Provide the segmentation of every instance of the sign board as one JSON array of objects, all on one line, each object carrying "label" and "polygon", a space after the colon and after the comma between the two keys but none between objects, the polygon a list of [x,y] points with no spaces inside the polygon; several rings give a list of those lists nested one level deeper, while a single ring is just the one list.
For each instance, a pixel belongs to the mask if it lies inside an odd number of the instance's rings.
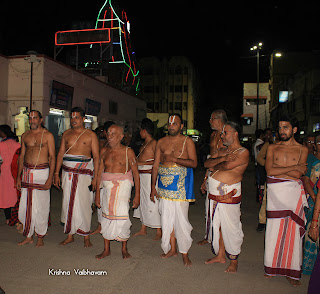
[{"label": "sign board", "polygon": [[72,104],[74,88],[70,86],[64,84],[53,80],[52,83],[51,93],[50,100],[50,106],[54,107],[55,108],[66,110],[70,110],[72,108]]},{"label": "sign board", "polygon": [[55,33],[55,45],[60,46],[69,45],[92,44],[99,43],[97,44],[105,43],[109,43],[111,39],[110,36],[110,28],[101,28],[99,29],[91,29],[75,30],[63,31],[59,31]]}]

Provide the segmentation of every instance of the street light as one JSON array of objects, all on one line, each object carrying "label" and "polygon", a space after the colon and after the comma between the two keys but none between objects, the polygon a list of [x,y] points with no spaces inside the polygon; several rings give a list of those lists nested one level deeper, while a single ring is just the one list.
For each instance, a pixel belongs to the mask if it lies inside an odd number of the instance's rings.
[{"label": "street light", "polygon": [[28,51],[27,54],[31,55],[28,57],[26,57],[23,59],[30,63],[31,67],[30,65],[30,103],[29,108],[30,106],[29,112],[31,111],[33,107],[32,106],[33,87],[33,63],[37,62],[41,62],[41,60],[37,58],[37,55],[38,53],[34,51]]},{"label": "street light", "polygon": [[261,42],[257,44],[259,45],[255,45],[249,49],[252,51],[257,51],[257,109],[256,122],[257,120],[256,126],[256,130],[258,129],[259,117],[259,63],[260,51],[262,47],[263,44]]}]

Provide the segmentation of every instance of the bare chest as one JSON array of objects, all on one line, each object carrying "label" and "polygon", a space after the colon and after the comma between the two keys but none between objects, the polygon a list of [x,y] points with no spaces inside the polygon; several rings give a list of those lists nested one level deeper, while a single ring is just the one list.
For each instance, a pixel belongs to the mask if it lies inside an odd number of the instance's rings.
[{"label": "bare chest", "polygon": [[126,172],[128,168],[128,164],[127,159],[126,152],[112,152],[114,151],[108,152],[107,150],[104,160],[105,171],[117,172],[121,172],[122,173]]},{"label": "bare chest", "polygon": [[279,146],[279,147],[275,149],[274,156],[274,163],[281,166],[289,166],[298,164],[300,160],[301,154],[301,147],[299,146],[290,147],[284,146]]},{"label": "bare chest", "polygon": [[187,137],[184,137],[184,136],[178,140],[172,141],[174,140],[169,140],[163,141],[160,147],[161,153],[168,154],[170,154],[177,158],[186,158],[187,150],[186,145],[186,141]]},{"label": "bare chest", "polygon": [[73,150],[78,149],[82,150],[83,149],[90,149],[91,147],[91,137],[85,134],[82,134],[80,137],[81,132],[80,134],[74,133],[70,134],[68,134],[65,139],[66,147],[67,149],[71,147],[71,145]]}]

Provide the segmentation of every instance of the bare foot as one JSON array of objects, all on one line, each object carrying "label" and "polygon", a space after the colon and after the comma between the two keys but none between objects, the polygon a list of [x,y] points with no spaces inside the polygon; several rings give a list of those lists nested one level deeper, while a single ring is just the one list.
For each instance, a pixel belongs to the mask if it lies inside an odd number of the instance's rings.
[{"label": "bare foot", "polygon": [[218,256],[220,255],[216,256],[212,258],[205,261],[205,264],[222,263],[222,264],[226,263],[226,258],[222,256]]},{"label": "bare foot", "polygon": [[71,238],[70,235],[68,235],[68,237],[63,241],[58,244],[62,245],[66,245],[70,243],[74,242],[74,239],[72,235],[71,234]]},{"label": "bare foot", "polygon": [[196,243],[199,245],[204,245],[210,243],[205,239],[203,240],[202,240]]},{"label": "bare foot", "polygon": [[110,250],[105,250],[100,254],[95,256],[97,260],[103,259],[105,257],[110,255],[111,254]]},{"label": "bare foot", "polygon": [[292,286],[296,287],[301,285],[301,284],[300,280],[292,279],[293,278],[286,277],[286,278]]},{"label": "bare foot", "polygon": [[94,235],[100,233],[101,231],[101,224],[99,224],[97,228],[96,227],[96,231],[95,229],[94,231],[90,233],[90,235]]},{"label": "bare foot", "polygon": [[231,260],[230,263],[229,267],[225,270],[225,272],[230,273],[236,273],[237,271],[238,265],[238,261],[236,260]]},{"label": "bare foot", "polygon": [[18,246],[20,246],[28,244],[32,244],[33,242],[33,238],[32,237],[28,237],[26,238],[21,242],[18,243]]},{"label": "bare foot", "polygon": [[132,257],[127,250],[122,250],[122,255],[123,259],[127,259]]},{"label": "bare foot", "polygon": [[89,236],[85,236],[84,239],[84,247],[87,248],[94,246],[93,245],[90,240]]},{"label": "bare foot", "polygon": [[183,254],[182,252],[182,256],[183,262],[185,267],[191,267],[192,263],[188,256],[188,254]]},{"label": "bare foot", "polygon": [[179,254],[175,251],[171,251],[171,249],[167,254],[163,254],[159,257],[164,258],[168,258],[174,256],[174,257],[178,255]]},{"label": "bare foot", "polygon": [[44,246],[44,243],[43,238],[38,238],[36,246],[37,248],[40,247]]},{"label": "bare foot", "polygon": [[147,235],[147,232],[143,231],[140,231],[136,233],[133,235],[133,237]]}]

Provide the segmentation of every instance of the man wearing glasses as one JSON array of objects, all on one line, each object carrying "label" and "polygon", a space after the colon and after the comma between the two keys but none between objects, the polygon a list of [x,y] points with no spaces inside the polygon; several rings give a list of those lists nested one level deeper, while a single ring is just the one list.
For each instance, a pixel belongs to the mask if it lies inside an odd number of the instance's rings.
[{"label": "man wearing glasses", "polygon": [[[221,139],[220,134],[224,126],[227,121],[227,116],[225,110],[219,109],[212,112],[209,122],[210,126],[213,131],[210,137],[210,153],[207,158],[209,158],[217,152],[219,148],[223,148],[224,147]],[[205,222],[206,226],[204,239],[198,242],[197,245],[203,245],[211,242],[211,233],[209,229],[208,229],[210,225],[211,221],[210,215],[212,215],[212,208],[209,204],[208,194],[207,191],[209,170],[207,170],[202,184],[200,188],[202,194],[206,194],[205,207]]]},{"label": "man wearing glasses", "polygon": [[240,222],[241,184],[243,174],[247,167],[249,162],[249,151],[241,146],[239,139],[241,133],[239,125],[233,122],[226,122],[221,133],[221,138],[225,148],[219,150],[205,162],[205,167],[210,169],[211,173],[208,179],[209,201],[209,205],[212,206],[212,216],[210,229],[212,232],[212,248],[216,256],[206,261],[205,264],[220,263],[226,263],[226,256],[231,260],[226,272],[233,273],[237,271],[238,263],[237,258],[240,253],[243,240],[243,234],[241,220]]}]

